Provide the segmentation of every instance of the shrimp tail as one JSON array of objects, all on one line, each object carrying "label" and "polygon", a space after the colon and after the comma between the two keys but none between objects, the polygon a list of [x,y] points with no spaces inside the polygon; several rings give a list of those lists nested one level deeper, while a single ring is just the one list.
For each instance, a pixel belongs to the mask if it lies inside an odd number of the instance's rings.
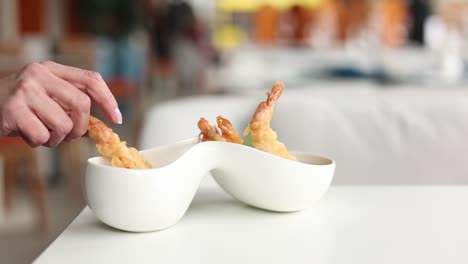
[{"label": "shrimp tail", "polygon": [[201,132],[202,136],[202,141],[226,141],[221,135],[216,127],[216,126],[210,124],[206,119],[202,117],[198,122],[198,126]]},{"label": "shrimp tail", "polygon": [[257,148],[266,152],[279,156],[293,160],[297,159],[289,153],[284,144],[278,141],[276,132],[269,126],[271,122],[275,105],[281,96],[284,86],[282,82],[276,82],[269,93],[268,92],[266,101],[260,103],[249,124],[245,130],[244,135],[250,132],[252,136],[253,145]]},{"label": "shrimp tail", "polygon": [[222,133],[222,137],[227,140],[225,141],[241,144],[243,143],[243,140],[238,133],[234,128],[231,122],[227,119],[221,116],[217,116],[217,124]]}]

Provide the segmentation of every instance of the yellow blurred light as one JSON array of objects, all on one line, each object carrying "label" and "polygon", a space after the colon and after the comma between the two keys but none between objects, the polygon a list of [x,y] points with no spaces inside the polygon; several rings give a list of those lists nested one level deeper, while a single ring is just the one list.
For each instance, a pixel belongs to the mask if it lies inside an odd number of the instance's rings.
[{"label": "yellow blurred light", "polygon": [[263,5],[270,5],[276,8],[283,10],[289,8],[294,5],[300,5],[310,7],[314,7],[319,6],[323,2],[327,0],[218,0],[218,7],[222,10],[231,12],[235,11],[242,12],[251,12],[256,10]]},{"label": "yellow blurred light", "polygon": [[213,42],[216,47],[223,50],[227,50],[235,48],[239,46],[243,41],[245,37],[245,33],[238,27],[233,25],[221,25],[215,30],[213,38]]},{"label": "yellow blurred light", "polygon": [[260,6],[261,2],[262,1],[242,0],[218,0],[218,7],[223,10],[226,11],[245,11],[247,12],[255,10]]}]

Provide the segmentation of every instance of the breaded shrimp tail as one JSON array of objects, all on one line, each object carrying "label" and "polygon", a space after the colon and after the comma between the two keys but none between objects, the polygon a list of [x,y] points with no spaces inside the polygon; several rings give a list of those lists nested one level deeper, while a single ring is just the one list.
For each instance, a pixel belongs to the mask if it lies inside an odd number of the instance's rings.
[{"label": "breaded shrimp tail", "polygon": [[283,90],[283,82],[276,82],[267,96],[267,100],[260,103],[255,112],[250,123],[244,132],[244,136],[251,132],[254,147],[263,151],[292,160],[297,160],[294,156],[290,154],[284,144],[278,141],[276,132],[271,129],[270,124],[276,102],[279,100]]},{"label": "breaded shrimp tail", "polygon": [[243,143],[243,140],[234,128],[229,120],[221,116],[217,116],[217,124],[222,133],[222,136],[226,141],[241,144]]},{"label": "breaded shrimp tail", "polygon": [[89,137],[97,141],[96,147],[99,153],[108,158],[111,159],[112,166],[126,168],[141,169],[152,168],[151,164],[134,148],[130,148],[126,146],[126,142],[121,141],[118,135],[110,128],[100,120],[90,115],[88,130]]},{"label": "breaded shrimp tail", "polygon": [[202,141],[226,141],[220,134],[216,126],[210,124],[206,119],[202,117],[198,122],[198,126],[201,132],[202,136]]}]

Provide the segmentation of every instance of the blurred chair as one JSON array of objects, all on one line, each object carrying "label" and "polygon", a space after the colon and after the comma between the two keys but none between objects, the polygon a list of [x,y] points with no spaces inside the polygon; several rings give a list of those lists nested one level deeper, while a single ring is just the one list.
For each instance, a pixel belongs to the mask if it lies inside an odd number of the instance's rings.
[{"label": "blurred chair", "polygon": [[25,174],[26,186],[30,193],[33,201],[37,209],[37,225],[42,231],[46,231],[48,227],[47,210],[47,192],[45,178],[40,173],[38,161],[38,154],[36,148],[32,148],[25,143],[22,138],[16,137],[12,138],[0,138],[0,155],[3,161],[4,185],[4,202],[3,207],[6,211],[10,211],[12,209],[13,197],[17,187],[16,185],[21,172],[26,172]]}]

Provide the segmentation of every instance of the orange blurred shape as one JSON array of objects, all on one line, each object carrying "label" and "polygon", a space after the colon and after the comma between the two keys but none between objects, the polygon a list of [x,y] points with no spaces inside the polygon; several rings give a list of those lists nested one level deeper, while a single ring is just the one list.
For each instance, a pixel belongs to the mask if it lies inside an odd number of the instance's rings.
[{"label": "orange blurred shape", "polygon": [[264,5],[258,9],[254,16],[254,33],[255,39],[259,44],[266,45],[271,45],[275,43],[278,39],[279,31],[279,25],[280,15],[278,10],[273,7],[269,5]]},{"label": "orange blurred shape", "polygon": [[298,5],[294,5],[291,9],[291,13],[293,20],[292,33],[295,44],[300,45],[306,45],[310,34],[310,29],[314,14],[312,9]]},{"label": "orange blurred shape", "polygon": [[409,19],[409,13],[407,2],[404,0],[383,0],[379,2],[380,6],[379,10],[380,14],[381,23],[382,27],[380,31],[381,38],[385,46],[392,47],[397,47],[403,45],[407,36],[407,27]]}]

